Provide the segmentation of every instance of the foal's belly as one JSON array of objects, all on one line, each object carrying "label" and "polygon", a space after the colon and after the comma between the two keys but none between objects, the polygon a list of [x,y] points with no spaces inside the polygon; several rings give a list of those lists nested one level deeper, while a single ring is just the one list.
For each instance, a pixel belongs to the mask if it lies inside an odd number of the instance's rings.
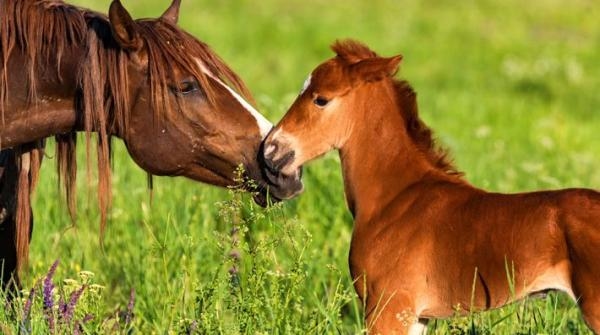
[{"label": "foal's belly", "polygon": [[[575,300],[576,298],[571,287],[570,272],[570,265],[568,261],[564,260],[554,265],[549,266],[528,278],[523,277],[515,280],[520,280],[523,284],[521,285],[513,284],[515,289],[513,293],[505,287],[492,286],[488,287],[489,295],[496,297],[495,301],[487,306],[479,303],[480,297],[472,298],[472,294],[466,295],[464,294],[448,299],[448,295],[444,294],[442,286],[420,295],[415,298],[417,316],[421,318],[443,318],[452,316],[456,314],[466,314],[472,311],[478,311],[499,308],[505,305],[540,293],[544,294],[550,291],[560,291],[565,293]],[[475,306],[469,306],[472,300]]]},{"label": "foal's belly", "polygon": [[567,293],[573,300],[577,300],[572,290],[570,276],[570,265],[568,261],[565,260],[549,268],[533,280],[532,284],[526,286],[522,293],[522,296],[526,296],[534,293],[552,290],[558,290]]}]

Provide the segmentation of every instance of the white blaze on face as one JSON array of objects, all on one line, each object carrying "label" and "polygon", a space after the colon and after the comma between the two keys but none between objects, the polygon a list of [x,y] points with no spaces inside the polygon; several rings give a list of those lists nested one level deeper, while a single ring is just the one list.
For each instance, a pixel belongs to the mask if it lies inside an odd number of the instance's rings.
[{"label": "white blaze on face", "polygon": [[304,82],[302,90],[301,90],[299,95],[301,95],[307,90],[311,83],[312,75],[313,74],[309,74],[309,75],[305,81]]},{"label": "white blaze on face", "polygon": [[227,90],[242,106],[245,109],[253,116],[257,123],[262,139],[264,139],[272,128],[273,124],[269,121],[259,112],[242,97],[222,81],[210,71],[205,67],[201,60],[197,60],[197,62],[203,72],[207,75],[213,79]]}]

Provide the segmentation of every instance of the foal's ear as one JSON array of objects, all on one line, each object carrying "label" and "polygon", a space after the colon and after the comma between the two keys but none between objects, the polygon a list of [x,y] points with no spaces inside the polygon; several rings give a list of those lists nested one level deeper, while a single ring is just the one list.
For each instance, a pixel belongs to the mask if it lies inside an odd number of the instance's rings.
[{"label": "foal's ear", "polygon": [[143,45],[143,42],[137,30],[137,26],[135,22],[119,0],[113,0],[109,9],[109,19],[113,36],[122,48],[131,51],[137,51],[141,49]]},{"label": "foal's ear", "polygon": [[174,25],[177,24],[179,14],[179,10],[181,2],[181,0],[173,0],[172,4],[169,7],[161,16],[162,19]]},{"label": "foal's ear", "polygon": [[357,63],[351,65],[350,69],[353,80],[360,80],[368,82],[377,81],[389,76],[393,76],[398,70],[398,66],[402,59],[401,55],[391,57],[387,58],[377,57],[365,59]]}]

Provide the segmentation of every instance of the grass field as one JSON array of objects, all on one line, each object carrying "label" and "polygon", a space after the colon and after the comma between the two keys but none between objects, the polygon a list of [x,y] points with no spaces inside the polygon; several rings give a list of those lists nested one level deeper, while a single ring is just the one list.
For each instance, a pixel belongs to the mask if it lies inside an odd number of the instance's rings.
[{"label": "grass field", "polygon": [[[442,144],[451,149],[457,165],[474,185],[494,191],[511,192],[568,187],[600,188],[600,6],[595,0],[484,1],[382,0],[360,1],[333,0],[191,1],[183,1],[180,25],[213,47],[246,82],[254,94],[260,110],[272,121],[278,120],[295,97],[309,71],[332,54],[328,47],[336,38],[352,37],[364,42],[383,55],[404,54],[400,76],[410,81],[418,93],[421,117],[431,126]],[[72,320],[92,319],[83,324],[85,333],[174,333],[273,334],[350,334],[363,332],[362,308],[355,296],[346,264],[353,221],[345,206],[338,156],[334,153],[304,168],[305,192],[300,197],[264,212],[238,192],[218,189],[182,179],[156,178],[152,203],[146,189],[146,174],[132,162],[120,144],[116,146],[113,179],[113,209],[102,247],[99,242],[99,221],[93,189],[85,184],[85,164],[80,164],[79,220],[73,227],[59,195],[53,159],[46,159],[34,205],[36,224],[32,240],[31,263],[24,282],[28,292],[35,285],[31,317],[27,324],[14,321],[10,311],[0,311],[0,333],[48,333],[50,319],[57,319],[61,311],[43,312],[40,289],[52,263],[59,260],[53,279],[68,302],[69,294],[86,284]],[[574,305],[559,294],[544,300],[527,300],[496,311],[430,323],[430,334],[582,334],[588,333]],[[167,0],[122,0],[134,17],[159,16],[167,5]],[[79,0],[74,2],[106,13],[109,0]],[[71,333],[74,321],[54,324],[57,333]],[[230,233],[237,226],[237,238]]]}]

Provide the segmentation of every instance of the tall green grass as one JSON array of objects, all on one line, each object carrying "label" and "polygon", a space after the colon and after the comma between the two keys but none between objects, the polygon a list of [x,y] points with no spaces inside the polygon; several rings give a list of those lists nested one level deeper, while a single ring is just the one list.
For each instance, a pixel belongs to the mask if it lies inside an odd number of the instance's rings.
[{"label": "tall green grass", "polygon": [[[211,46],[238,72],[254,93],[260,110],[274,122],[280,118],[295,97],[309,71],[332,54],[327,47],[336,38],[353,37],[363,41],[383,55],[404,54],[400,76],[409,80],[418,92],[420,112],[425,122],[435,130],[441,144],[451,149],[457,165],[474,185],[495,191],[512,192],[565,187],[600,187],[600,94],[600,65],[598,58],[600,47],[600,6],[592,0],[495,1],[403,1],[379,0],[365,1],[319,0],[209,1],[183,1],[180,25]],[[133,163],[120,143],[116,143],[113,179],[113,207],[103,246],[99,244],[99,229],[94,187],[79,179],[78,222],[72,225],[59,195],[51,151],[45,162],[34,205],[36,220],[32,242],[31,263],[25,275],[23,300],[41,282],[56,259],[61,260],[53,277],[57,294],[69,298],[74,287],[69,277],[81,284],[80,271],[94,272],[93,283],[104,288],[78,303],[78,321],[88,313],[95,315],[84,330],[88,333],[110,333],[115,332],[162,333],[287,334],[360,333],[364,328],[361,303],[355,297],[346,261],[353,222],[345,206],[338,157],[333,153],[304,168],[305,193],[298,198],[263,212],[235,190],[222,190],[181,179],[157,178],[152,201],[146,189],[145,174]],[[432,322],[431,334],[584,334],[586,329],[574,304],[563,296],[553,294],[544,300],[528,299],[499,310]],[[167,7],[165,1],[122,0],[134,17],[157,16]],[[0,333],[18,334],[24,305],[15,309],[0,309]],[[48,331],[40,290],[35,289],[30,333],[41,334]],[[109,0],[82,0],[75,3],[107,12]],[[133,288],[135,295],[132,318],[126,327],[124,318]],[[61,328],[66,334],[73,328]]]}]

